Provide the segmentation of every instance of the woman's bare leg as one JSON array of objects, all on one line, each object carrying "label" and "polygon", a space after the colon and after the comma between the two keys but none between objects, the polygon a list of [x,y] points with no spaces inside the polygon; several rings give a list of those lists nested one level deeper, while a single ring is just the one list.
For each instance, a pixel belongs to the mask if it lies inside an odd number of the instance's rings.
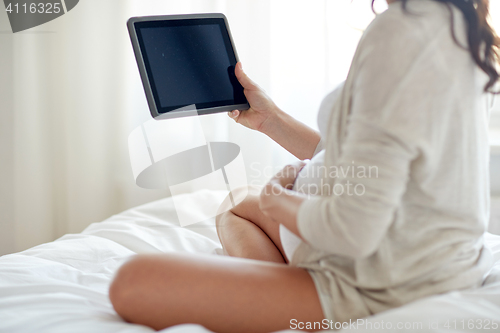
[{"label": "woman's bare leg", "polygon": [[110,288],[110,299],[117,312],[127,321],[160,329],[183,323],[191,323],[200,324],[213,331],[221,333],[270,332],[290,328],[290,320],[295,319],[299,322],[321,322],[323,316],[315,286],[309,274],[303,269],[286,265],[246,259],[209,255],[167,254],[159,255],[138,256],[122,266]]},{"label": "woman's bare leg", "polygon": [[[259,207],[259,200],[260,188],[250,187],[249,192],[245,199],[233,208],[217,216],[216,220],[217,232],[225,253],[231,256],[243,258],[260,260],[281,263],[287,262],[280,240],[279,229],[279,225],[270,219],[262,213]],[[227,205],[226,202],[221,205]]]}]

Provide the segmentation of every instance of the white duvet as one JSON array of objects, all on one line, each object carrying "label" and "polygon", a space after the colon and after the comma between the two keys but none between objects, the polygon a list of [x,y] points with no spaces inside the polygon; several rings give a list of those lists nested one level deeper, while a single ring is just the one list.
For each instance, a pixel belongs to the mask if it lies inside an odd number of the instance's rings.
[{"label": "white duvet", "polygon": [[[188,252],[221,254],[221,248],[216,233],[213,219],[186,227],[180,227],[171,197],[126,211],[99,223],[94,223],[80,234],[68,234],[55,241],[18,253],[0,257],[0,332],[14,333],[19,332],[153,332],[148,327],[125,323],[114,311],[108,299],[108,287],[115,271],[128,258],[137,253]],[[424,299],[393,310],[382,313],[344,328],[346,331],[355,329],[359,332],[377,331],[434,332],[500,332],[500,236],[487,234],[486,238],[495,255],[496,264],[486,280],[484,287],[476,290],[456,292]],[[188,195],[199,204],[198,210],[219,203],[225,192],[200,191]],[[161,331],[170,333],[183,332],[210,332],[201,326],[193,325],[182,325]],[[196,209],[192,209],[184,214],[196,214]]]}]

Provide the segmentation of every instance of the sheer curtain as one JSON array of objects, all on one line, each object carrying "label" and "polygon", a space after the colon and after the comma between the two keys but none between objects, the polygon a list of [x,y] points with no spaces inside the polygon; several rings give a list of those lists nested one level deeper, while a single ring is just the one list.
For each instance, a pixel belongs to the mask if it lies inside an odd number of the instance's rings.
[{"label": "sheer curtain", "polygon": [[[4,10],[0,13],[0,255],[24,249],[56,238],[66,233],[77,233],[93,222],[97,222],[125,209],[170,195],[168,190],[144,190],[135,185],[129,161],[127,142],[130,131],[150,119],[147,105],[125,23],[130,16],[214,12],[221,12],[227,15],[240,58],[248,74],[271,95],[279,106],[306,124],[316,128],[316,113],[322,98],[346,77],[350,62],[363,29],[373,17],[368,0],[88,0],[82,0],[74,9],[58,19],[38,27],[12,35]],[[200,117],[210,140],[229,140],[241,146],[249,182],[262,184],[276,171],[295,158],[267,137],[236,124],[225,113]],[[379,0],[379,11],[384,10],[384,1]]]}]

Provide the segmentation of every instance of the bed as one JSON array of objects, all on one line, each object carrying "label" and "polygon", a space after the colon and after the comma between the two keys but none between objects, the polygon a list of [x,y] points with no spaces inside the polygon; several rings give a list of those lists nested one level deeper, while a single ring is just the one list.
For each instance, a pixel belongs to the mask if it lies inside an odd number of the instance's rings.
[{"label": "bed", "polygon": [[[107,291],[113,275],[119,266],[131,256],[137,253],[183,252],[221,254],[221,246],[217,237],[213,219],[184,227],[179,226],[171,197],[122,212],[102,222],[92,224],[79,234],[68,234],[52,242],[40,245],[22,252],[0,257],[0,332],[52,332],[125,332],[130,333],[153,332],[148,327],[126,323],[115,313],[109,301]],[[483,287],[475,290],[457,292],[426,298],[345,326],[343,330],[349,331],[355,328],[357,332],[380,331],[433,332],[469,332],[500,331],[500,236],[486,234],[486,241],[493,251],[496,264],[487,276]],[[200,203],[200,209],[218,204],[226,192],[203,190],[189,194],[183,194]],[[181,325],[161,331],[171,333],[205,333],[210,332],[199,325]],[[197,214],[196,210],[191,209],[184,214]]]}]

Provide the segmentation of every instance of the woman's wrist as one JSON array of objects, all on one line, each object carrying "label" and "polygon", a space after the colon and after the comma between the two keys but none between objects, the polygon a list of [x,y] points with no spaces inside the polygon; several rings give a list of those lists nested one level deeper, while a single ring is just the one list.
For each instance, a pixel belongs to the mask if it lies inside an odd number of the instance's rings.
[{"label": "woman's wrist", "polygon": [[259,130],[262,133],[272,138],[274,137],[276,132],[280,131],[284,126],[286,122],[286,118],[290,116],[280,109],[276,107],[274,112],[271,112],[268,118],[264,121]]},{"label": "woman's wrist", "polygon": [[320,136],[318,132],[307,126],[280,109],[276,107],[275,112],[272,112],[269,117],[262,125],[259,131],[268,136],[298,158],[302,160],[312,158],[315,150],[320,140]]}]

